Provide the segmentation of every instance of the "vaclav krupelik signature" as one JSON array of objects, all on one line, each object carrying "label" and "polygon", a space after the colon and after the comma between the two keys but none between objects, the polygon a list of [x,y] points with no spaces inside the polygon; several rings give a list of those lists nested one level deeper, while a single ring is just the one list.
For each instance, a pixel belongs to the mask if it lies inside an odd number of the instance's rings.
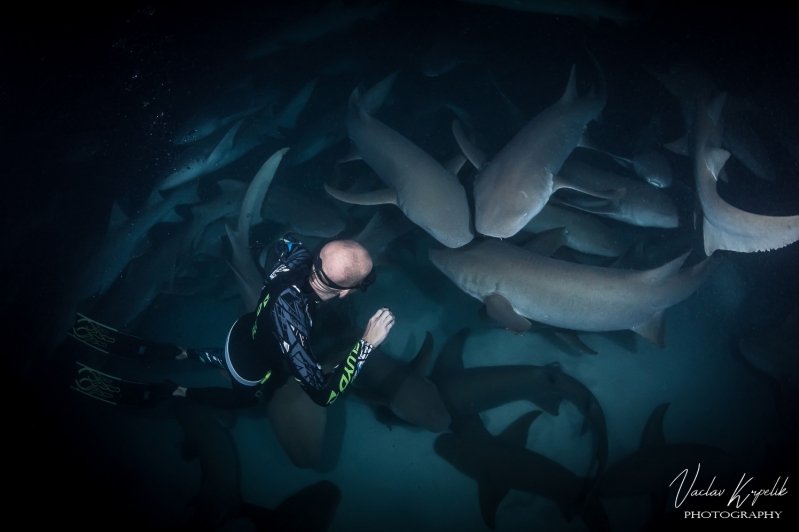
[{"label": "vaclav krupelik signature", "polygon": [[[786,488],[787,481],[789,477],[785,478],[780,488],[779,485],[781,478],[779,476],[771,489],[752,489],[748,487],[749,483],[754,479],[751,477],[747,478],[746,473],[744,473],[727,503],[728,508],[733,503],[738,509],[752,496],[751,506],[754,506],[760,496],[782,496],[787,495],[788,491]],[[685,481],[688,476],[688,469],[683,470],[669,485],[671,487],[679,479],[680,483],[675,500],[675,508],[680,507],[688,496],[695,497],[724,497],[726,489],[714,489],[713,484],[716,478],[715,475],[706,489],[694,489],[694,485],[698,476],[701,464],[697,464],[697,469],[690,486],[684,493],[681,498]]]}]

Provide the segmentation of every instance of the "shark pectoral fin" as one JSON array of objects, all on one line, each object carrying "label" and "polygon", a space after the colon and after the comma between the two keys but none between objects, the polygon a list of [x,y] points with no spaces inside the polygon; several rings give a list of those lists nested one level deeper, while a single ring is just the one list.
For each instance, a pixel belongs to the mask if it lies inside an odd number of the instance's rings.
[{"label": "shark pectoral fin", "polygon": [[685,136],[671,142],[663,144],[663,147],[676,154],[686,156],[690,156],[691,152],[689,148],[689,144]]},{"label": "shark pectoral fin", "polygon": [[392,204],[397,205],[397,195],[395,191],[391,189],[386,189],[363,193],[349,193],[336,189],[325,184],[324,187],[328,194],[342,202],[360,205],[371,205]]},{"label": "shark pectoral fin", "polygon": [[752,247],[757,247],[756,242],[754,246],[745,245],[749,239],[747,238],[741,239],[734,235],[730,235],[715,226],[703,217],[703,233],[704,249],[706,256],[710,257],[716,250],[732,250],[742,252],[750,252],[757,250],[748,248]]},{"label": "shark pectoral fin", "polygon": [[581,426],[580,434],[581,436],[583,435],[590,429],[591,425],[589,420],[587,416],[583,418],[583,422]]},{"label": "shark pectoral fin", "polygon": [[463,360],[462,356],[466,340],[471,332],[471,328],[464,327],[449,338],[443,346],[435,363],[431,378],[435,382],[438,377],[447,375],[464,369]]},{"label": "shark pectoral fin", "polygon": [[582,342],[578,335],[575,331],[555,331],[556,336],[566,343],[570,347],[581,353],[586,354],[595,355],[598,353]]},{"label": "shark pectoral fin", "polygon": [[568,188],[595,197],[613,201],[616,202],[626,195],[626,188],[599,190],[590,189],[571,182],[568,179],[561,176],[553,175],[553,191],[563,188]]},{"label": "shark pectoral fin", "polygon": [[561,227],[545,231],[535,236],[522,247],[526,250],[537,254],[549,257],[561,247],[566,245],[568,232],[565,227]]},{"label": "shark pectoral fin", "polygon": [[721,168],[721,169],[718,174],[717,179],[722,181],[725,183],[729,183],[729,178],[724,168]]},{"label": "shark pectoral fin", "polygon": [[496,512],[501,502],[510,490],[508,487],[491,481],[478,482],[478,498],[482,516],[487,527],[492,530],[495,530],[496,522]]},{"label": "shark pectoral fin", "polygon": [[531,322],[514,311],[510,303],[502,296],[498,294],[491,294],[484,298],[487,313],[490,317],[515,333],[520,334],[527,331],[531,326]]},{"label": "shark pectoral fin", "polygon": [[356,144],[352,143],[349,148],[346,154],[340,158],[335,161],[339,164],[360,160],[362,160],[362,157],[358,150]]},{"label": "shark pectoral fin", "polygon": [[452,128],[453,134],[461,150],[468,160],[479,170],[486,163],[486,154],[476,147],[467,137],[459,121],[455,119],[452,123]]},{"label": "shark pectoral fin", "polygon": [[[587,149],[604,153],[605,152],[598,147],[583,134],[578,141],[577,147],[581,147]],[[610,156],[615,159],[615,156]]]},{"label": "shark pectoral fin", "polygon": [[665,342],[664,328],[665,324],[665,314],[664,310],[661,310],[656,313],[648,320],[643,323],[633,327],[630,329],[635,332],[653,344],[660,348],[665,348]]},{"label": "shark pectoral fin", "polygon": [[589,196],[584,196],[574,195],[566,200],[558,198],[552,198],[550,201],[554,204],[570,207],[597,214],[611,214],[619,212],[619,206],[611,200],[602,199]]},{"label": "shark pectoral fin", "polygon": [[414,359],[409,364],[410,369],[421,376],[425,376],[432,363],[433,355],[432,357],[433,349],[433,336],[428,330],[426,333],[425,339],[420,349]]},{"label": "shark pectoral fin", "polygon": [[459,173],[466,161],[465,155],[459,154],[446,162],[445,167],[448,171],[455,175]]},{"label": "shark pectoral fin", "polygon": [[610,155],[614,160],[617,164],[626,168],[632,168],[634,167],[634,163],[632,160],[618,156],[612,155]]},{"label": "shark pectoral fin", "polygon": [[663,431],[663,418],[670,403],[664,403],[655,408],[648,419],[640,440],[639,450],[648,449],[664,446],[666,443]]},{"label": "shark pectoral fin", "polygon": [[719,175],[731,153],[720,148],[712,148],[707,151],[705,155],[705,163],[708,169],[717,180],[719,179]]},{"label": "shark pectoral fin", "polygon": [[531,401],[545,412],[553,416],[559,415],[559,407],[562,400],[560,397],[549,395],[543,395],[540,397],[535,396],[530,398]]},{"label": "shark pectoral fin", "polygon": [[543,413],[539,410],[533,410],[522,415],[504,429],[496,438],[514,447],[524,448],[527,444],[528,435],[530,427],[533,421]]}]

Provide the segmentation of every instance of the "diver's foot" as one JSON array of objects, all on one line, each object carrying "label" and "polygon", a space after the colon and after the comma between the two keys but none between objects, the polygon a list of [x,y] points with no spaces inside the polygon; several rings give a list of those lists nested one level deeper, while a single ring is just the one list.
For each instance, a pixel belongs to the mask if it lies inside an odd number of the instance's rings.
[{"label": "diver's foot", "polygon": [[175,358],[175,360],[186,360],[188,357],[187,349],[179,346],[181,350],[181,354],[180,352]]},{"label": "diver's foot", "polygon": [[[162,401],[170,398],[176,395],[179,388],[178,384],[168,379],[167,379],[162,382],[154,386],[153,391],[153,398],[158,401]],[[184,394],[185,397],[185,391]]]}]

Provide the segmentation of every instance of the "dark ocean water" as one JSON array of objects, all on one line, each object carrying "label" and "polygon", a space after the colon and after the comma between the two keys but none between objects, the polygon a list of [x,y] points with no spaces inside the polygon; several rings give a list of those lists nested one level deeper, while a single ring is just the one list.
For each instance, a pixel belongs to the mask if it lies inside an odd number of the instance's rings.
[{"label": "dark ocean water", "polygon": [[[241,309],[223,241],[221,257],[192,258],[175,291],[151,296],[133,320],[120,311],[141,304],[117,282],[107,297],[80,301],[76,288],[106,232],[115,202],[128,217],[142,211],[150,192],[186,162],[193,149],[210,151],[238,121],[250,149],[234,161],[197,179],[200,201],[212,200],[220,180],[250,181],[266,159],[282,147],[290,148],[272,183],[321,202],[344,222],[343,236],[358,234],[376,207],[352,207],[327,197],[322,184],[378,186],[364,162],[336,163],[349,150],[346,135],[307,162],[290,164],[305,149],[315,127],[333,131],[343,123],[344,104],[355,87],[369,88],[395,71],[398,78],[377,117],[443,163],[459,152],[450,127],[456,116],[475,129],[477,142],[489,156],[500,150],[525,122],[559,99],[575,63],[581,95],[598,81],[586,49],[595,56],[607,79],[608,99],[599,121],[588,124],[586,134],[596,146],[624,157],[682,136],[685,124],[678,100],[651,74],[688,63],[745,106],[744,127],[755,134],[754,158],[773,169],[774,181],[764,180],[734,156],[727,165],[729,183],[719,183],[719,194],[736,207],[766,215],[799,215],[799,156],[797,42],[791,14],[761,3],[739,8],[634,2],[626,8],[633,22],[526,12],[454,1],[421,4],[399,1],[392,4],[304,2],[119,4],[100,8],[27,6],[5,19],[0,56],[0,157],[4,170],[1,217],[6,236],[0,265],[7,372],[6,398],[7,486],[15,494],[6,513],[39,524],[100,528],[175,529],[197,511],[189,505],[207,471],[181,457],[182,429],[169,402],[147,410],[114,408],[68,390],[73,361],[83,348],[63,339],[76,309],[152,340],[198,346],[220,346]],[[607,421],[609,467],[637,449],[648,417],[659,404],[670,403],[663,425],[666,444],[703,444],[734,455],[754,487],[769,488],[794,472],[797,414],[796,328],[798,245],[762,253],[730,253],[696,293],[667,311],[666,348],[659,349],[629,331],[580,336],[598,355],[579,355],[548,332],[516,336],[479,319],[480,304],[445,279],[426,258],[434,240],[418,227],[392,242],[379,261],[378,285],[340,305],[340,314],[362,328],[375,309],[388,305],[398,321],[382,350],[408,362],[431,331],[437,352],[463,325],[475,328],[462,351],[465,367],[557,364],[594,394]],[[324,464],[313,470],[295,469],[279,445],[262,410],[217,414],[223,435],[219,463],[239,464],[241,498],[270,509],[299,489],[325,479],[338,485],[342,496],[329,530],[488,530],[480,511],[477,484],[434,452],[435,433],[380,422],[366,402],[350,397],[330,408]],[[619,222],[607,222],[615,231],[647,245],[636,267],[655,267],[692,248],[689,265],[703,257],[691,158],[669,153],[675,183],[665,191],[678,207],[679,229],[634,229]],[[532,426],[525,446],[582,476],[592,463],[592,431],[583,433],[580,407],[564,402],[558,416],[543,413]],[[553,500],[512,489],[497,509],[496,530],[601,530],[602,519],[566,518]],[[167,377],[186,385],[225,385],[221,374],[190,362],[110,365],[127,378],[157,382]],[[639,530],[654,516],[647,491],[631,496],[601,499],[610,530]],[[302,87],[315,80],[314,90],[292,126],[271,137],[262,131]],[[485,427],[495,436],[534,405],[516,400],[481,414]],[[781,518],[757,522],[757,530],[778,530],[794,510],[791,493],[739,509],[784,511]],[[769,353],[788,353],[769,377],[738,349],[742,339]],[[218,125],[207,137],[185,145],[174,142],[191,123]],[[146,235],[156,250],[182,226],[162,220]],[[665,530],[720,523],[686,519],[671,504]],[[735,482],[723,497],[691,500],[693,510],[724,509]],[[583,160],[632,176],[602,154],[576,149]],[[270,239],[281,226],[271,220],[253,228],[251,244]],[[699,454],[687,449],[675,459],[694,472]],[[245,518],[230,518],[221,530],[254,530]],[[318,512],[325,499],[316,497],[306,513]],[[459,174],[469,190],[474,171]],[[313,246],[319,238],[299,236]]]}]

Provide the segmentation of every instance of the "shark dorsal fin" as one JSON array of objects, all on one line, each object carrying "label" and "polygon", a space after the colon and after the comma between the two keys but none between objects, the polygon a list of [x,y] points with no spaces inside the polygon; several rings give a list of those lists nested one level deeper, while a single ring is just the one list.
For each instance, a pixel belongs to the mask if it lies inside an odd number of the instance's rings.
[{"label": "shark dorsal fin", "polygon": [[656,407],[650,415],[643,431],[639,447],[639,450],[651,449],[665,445],[665,437],[663,431],[663,419],[670,403],[665,403]]},{"label": "shark dorsal fin", "polygon": [[153,189],[148,197],[145,208],[148,209],[152,208],[164,201],[164,195],[157,189]]},{"label": "shark dorsal fin", "polygon": [[399,70],[397,70],[376,84],[363,94],[363,96],[360,100],[360,104],[369,115],[374,114],[381,108],[397,77]]},{"label": "shark dorsal fin", "polygon": [[428,330],[426,333],[425,339],[417,354],[409,364],[410,369],[421,376],[425,376],[431,365],[433,349],[433,336]]},{"label": "shark dorsal fin", "polygon": [[339,190],[325,184],[324,188],[329,195],[342,202],[360,205],[372,205],[391,204],[398,205],[397,193],[392,189],[385,189],[362,193],[352,193]]},{"label": "shark dorsal fin", "polygon": [[112,206],[110,218],[107,232],[105,237],[108,237],[113,234],[117,232],[128,219],[127,215],[124,213],[118,203],[114,201]]},{"label": "shark dorsal fin", "polygon": [[535,410],[526,413],[521,416],[504,429],[496,438],[514,447],[522,448],[526,447],[529,430],[532,423],[543,412],[539,410]]},{"label": "shark dorsal fin", "polygon": [[305,84],[296,95],[292,98],[284,109],[280,114],[277,120],[277,125],[284,128],[291,129],[295,129],[297,124],[298,117],[307,104],[314,90],[319,78],[317,77]]},{"label": "shark dorsal fin", "polygon": [[348,106],[352,109],[356,110],[360,108],[360,90],[357,86],[351,94],[348,102]]},{"label": "shark dorsal fin", "polygon": [[549,257],[562,247],[566,245],[568,237],[568,230],[564,227],[558,227],[542,232],[535,236],[523,246],[523,249],[541,255]]},{"label": "shark dorsal fin", "polygon": [[464,131],[460,121],[456,119],[452,123],[452,128],[453,134],[461,150],[466,157],[478,170],[482,168],[486,161],[486,155],[471,142]]},{"label": "shark dorsal fin", "polygon": [[241,119],[228,131],[206,160],[206,164],[210,165],[217,164],[226,155],[231,151],[233,145],[233,141],[238,130],[241,126],[244,120],[245,119]]},{"label": "shark dorsal fin", "polygon": [[460,371],[464,371],[463,358],[463,352],[466,340],[471,332],[471,328],[464,327],[448,339],[442,348],[433,369],[432,378],[444,376]]},{"label": "shark dorsal fin", "polygon": [[347,153],[336,161],[336,162],[340,164],[354,161],[358,160],[362,160],[362,157],[356,146],[353,142],[348,149]]},{"label": "shark dorsal fin", "polygon": [[679,271],[685,261],[690,253],[689,250],[682,255],[671,261],[659,267],[638,273],[642,280],[649,284],[656,284],[662,282],[672,276]]},{"label": "shark dorsal fin", "polygon": [[720,148],[710,148],[705,155],[705,164],[716,180],[719,180],[719,175],[730,155],[730,152]]},{"label": "shark dorsal fin", "polygon": [[577,99],[576,72],[576,65],[573,65],[571,69],[569,79],[565,90],[560,100],[560,103],[565,104],[569,104]]}]

